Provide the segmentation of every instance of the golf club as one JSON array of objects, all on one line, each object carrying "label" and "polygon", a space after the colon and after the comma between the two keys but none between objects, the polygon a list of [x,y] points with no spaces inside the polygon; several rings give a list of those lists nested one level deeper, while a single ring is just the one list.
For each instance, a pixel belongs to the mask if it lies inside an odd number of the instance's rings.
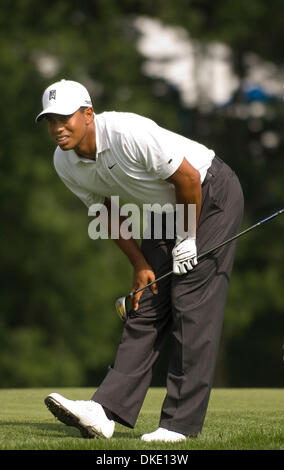
[{"label": "golf club", "polygon": [[[128,315],[127,312],[127,306],[126,304],[128,299],[129,299],[134,295],[152,285],[167,277],[173,273],[173,271],[170,271],[163,275],[162,275],[153,281],[142,287],[133,292],[131,292],[127,295],[119,298],[115,301],[115,305],[117,313],[123,322],[126,320]],[[221,243],[207,251],[197,256],[198,261],[210,254],[214,251],[229,243],[247,233],[257,227],[265,223],[279,215],[284,212],[284,208],[271,215],[248,228],[234,236]]]}]

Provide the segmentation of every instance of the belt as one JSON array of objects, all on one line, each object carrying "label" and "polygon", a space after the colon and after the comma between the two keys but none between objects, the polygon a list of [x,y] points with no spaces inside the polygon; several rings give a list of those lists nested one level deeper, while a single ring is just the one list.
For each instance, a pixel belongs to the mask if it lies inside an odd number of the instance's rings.
[{"label": "belt", "polygon": [[221,167],[223,163],[223,162],[219,157],[215,156],[212,161],[211,165],[208,169],[204,180],[202,184],[202,186],[209,182],[213,176],[214,177],[217,174]]}]

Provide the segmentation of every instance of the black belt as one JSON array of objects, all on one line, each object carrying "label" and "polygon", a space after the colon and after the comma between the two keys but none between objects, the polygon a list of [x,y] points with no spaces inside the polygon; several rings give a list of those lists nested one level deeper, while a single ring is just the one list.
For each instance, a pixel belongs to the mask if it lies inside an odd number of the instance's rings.
[{"label": "black belt", "polygon": [[202,184],[202,186],[206,184],[209,180],[217,174],[221,167],[223,163],[223,162],[219,157],[215,156],[212,161],[211,165],[208,169],[204,180]]}]

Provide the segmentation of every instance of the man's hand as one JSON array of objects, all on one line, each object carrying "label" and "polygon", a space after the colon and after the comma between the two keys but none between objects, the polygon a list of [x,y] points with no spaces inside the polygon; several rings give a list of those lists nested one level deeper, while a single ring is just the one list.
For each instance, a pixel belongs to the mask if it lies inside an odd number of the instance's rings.
[{"label": "man's hand", "polygon": [[[155,275],[150,265],[145,264],[134,267],[133,281],[133,289],[130,291],[133,292],[151,282],[155,281]],[[136,294],[131,297],[132,304],[135,311],[139,308],[139,302],[140,298],[144,291],[142,291]],[[155,283],[150,287],[154,295],[158,293],[157,285]]]},{"label": "man's hand", "polygon": [[186,238],[181,241],[177,240],[176,244],[172,251],[173,259],[173,270],[174,274],[181,275],[193,269],[193,267],[197,265],[197,259],[196,238]]}]

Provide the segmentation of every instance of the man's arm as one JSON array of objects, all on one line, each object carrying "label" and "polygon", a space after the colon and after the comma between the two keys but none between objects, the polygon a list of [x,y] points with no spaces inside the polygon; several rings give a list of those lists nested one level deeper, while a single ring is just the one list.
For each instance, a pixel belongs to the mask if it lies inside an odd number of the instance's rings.
[{"label": "man's arm", "polygon": [[181,164],[174,174],[167,178],[167,181],[171,183],[175,186],[176,198],[176,204],[184,204],[184,210],[185,218],[184,229],[187,233],[189,228],[188,223],[189,223],[187,215],[188,215],[187,206],[189,204],[196,204],[196,228],[197,228],[200,215],[202,199],[202,193],[200,177],[200,173],[184,158]]},{"label": "man's arm", "polygon": [[[134,270],[133,275],[133,287],[131,293],[138,289],[155,280],[155,275],[151,266],[148,264],[135,239],[131,238],[127,239],[122,238],[119,232],[119,238],[114,240],[120,249],[125,253],[132,265]],[[105,201],[105,205],[108,210],[108,230],[111,234],[111,205],[110,201],[106,197]],[[142,291],[132,297],[132,303],[134,310],[138,310],[138,304],[143,291]],[[157,293],[157,287],[155,283],[151,287],[153,293]],[[119,227],[125,218],[120,215],[119,222]]]},{"label": "man's arm", "polygon": [[[173,259],[173,272],[179,275],[184,274],[192,269],[197,263],[196,232],[200,215],[202,199],[202,191],[200,177],[200,173],[184,158],[180,166],[167,180],[175,186],[176,198],[176,204],[183,204],[183,227],[177,227],[177,234],[175,247],[172,251]],[[195,214],[196,220],[188,220],[188,205],[193,203],[195,206]]]}]

